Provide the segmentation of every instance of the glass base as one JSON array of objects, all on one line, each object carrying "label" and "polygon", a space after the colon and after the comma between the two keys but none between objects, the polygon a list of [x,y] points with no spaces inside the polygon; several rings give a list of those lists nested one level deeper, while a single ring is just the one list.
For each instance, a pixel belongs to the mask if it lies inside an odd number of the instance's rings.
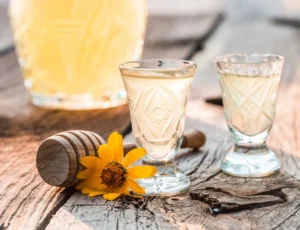
[{"label": "glass base", "polygon": [[180,170],[174,162],[164,166],[159,166],[155,165],[158,171],[154,177],[143,179],[137,180],[137,181],[141,187],[145,188],[145,194],[142,196],[164,196],[177,195],[183,193],[188,190],[190,185],[190,181],[188,177]]},{"label": "glass base", "polygon": [[281,166],[279,161],[275,155],[266,145],[248,146],[239,146],[235,145],[234,147],[227,155],[224,159],[222,165],[222,171],[231,175],[242,177],[262,177],[267,176],[276,172],[279,171]]},{"label": "glass base", "polygon": [[119,106],[127,103],[126,96],[125,92],[119,94],[119,96],[114,98],[110,98],[106,100],[94,100],[92,96],[88,94],[75,95],[71,96],[59,96],[61,95],[47,96],[36,93],[31,93],[31,96],[33,104],[39,107],[50,109],[54,109],[77,110],[98,109],[102,109]]}]

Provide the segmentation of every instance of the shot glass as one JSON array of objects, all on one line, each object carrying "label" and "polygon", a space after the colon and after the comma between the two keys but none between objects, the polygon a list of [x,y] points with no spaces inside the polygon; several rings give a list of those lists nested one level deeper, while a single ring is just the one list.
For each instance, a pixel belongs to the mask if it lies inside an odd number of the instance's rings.
[{"label": "shot glass", "polygon": [[273,152],[267,147],[266,142],[269,132],[272,126],[276,111],[276,97],[284,61],[282,56],[271,54],[254,54],[250,55],[244,54],[228,54],[230,55],[220,56],[214,59],[215,66],[219,76],[219,80],[223,94],[223,103],[227,124],[235,142],[233,149],[227,154],[222,164],[222,170],[227,173],[232,175],[244,177],[260,177],[267,176],[279,170],[281,166],[279,161]]},{"label": "shot glass", "polygon": [[174,161],[174,157],[178,148],[180,147],[183,135],[185,114],[187,101],[196,68],[194,62],[177,60],[164,60],[156,59],[128,62],[120,65],[120,70],[127,93],[131,117],[133,135],[137,145],[146,149],[147,153],[143,160],[143,164],[156,166],[158,170],[157,174],[153,177],[146,179],[142,179],[138,181],[141,186],[145,188],[146,195],[173,195],[181,193],[188,189],[190,182],[189,178],[179,169]]}]

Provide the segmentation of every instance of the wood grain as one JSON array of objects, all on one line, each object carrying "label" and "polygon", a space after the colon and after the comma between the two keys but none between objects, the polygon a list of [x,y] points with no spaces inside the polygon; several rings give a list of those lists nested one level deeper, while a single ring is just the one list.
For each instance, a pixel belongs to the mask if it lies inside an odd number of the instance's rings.
[{"label": "wood grain", "polygon": [[13,46],[13,40],[12,33],[11,29],[9,25],[8,6],[8,4],[2,4],[4,3],[0,4],[0,22],[1,20],[0,27],[0,54],[3,53],[8,52]]},{"label": "wood grain", "polygon": [[[188,105],[187,118],[187,126],[201,128],[208,136],[208,141],[206,147],[203,151],[193,153],[189,150],[182,150],[177,154],[176,159],[179,165],[190,177],[192,181],[191,191],[202,190],[212,196],[217,196],[220,202],[226,205],[228,214],[213,216],[204,202],[191,200],[188,193],[184,196],[153,198],[146,198],[142,200],[132,200],[124,199],[112,202],[105,201],[101,198],[88,198],[78,193],[74,194],[56,214],[49,223],[46,229],[58,229],[64,226],[70,229],[128,229],[141,229],[145,228],[156,229],[271,229],[275,228],[290,229],[295,229],[300,225],[299,216],[300,198],[299,181],[294,179],[300,172],[294,164],[299,164],[299,156],[292,152],[295,156],[294,163],[290,154],[281,154],[281,150],[277,149],[282,140],[293,146],[300,141],[298,136],[295,141],[290,139],[291,133],[283,134],[276,128],[283,116],[288,114],[284,111],[279,113],[270,138],[270,145],[280,157],[283,167],[282,172],[266,179],[254,178],[238,178],[227,175],[219,171],[222,160],[227,151],[231,148],[233,142],[225,124],[222,107],[206,104],[200,100],[192,100]],[[294,102],[300,94],[289,99]],[[227,204],[235,206],[230,208]],[[279,105],[285,102],[279,101]],[[286,94],[285,90],[282,94]]]},{"label": "wood grain", "polygon": [[105,144],[105,142],[98,134],[86,131],[76,130],[72,130],[56,134],[44,140],[39,147],[37,151],[36,164],[38,171],[43,180],[50,185],[64,187],[72,187],[80,181],[76,178],[76,174],[83,170],[84,168],[80,163],[80,158],[87,156],[98,156],[98,149],[101,144]]},{"label": "wood grain", "polygon": [[68,198],[74,191],[71,189],[66,190],[50,186],[42,181],[37,171],[35,163],[35,158],[37,149],[42,140],[51,135],[65,130],[74,129],[82,129],[94,131],[106,138],[110,132],[117,130],[122,133],[128,128],[129,120],[129,112],[126,105],[116,108],[105,110],[81,111],[73,112],[54,110],[45,110],[32,106],[29,102],[29,97],[23,83],[15,52],[11,51],[0,56],[0,108],[0,162],[1,166],[0,173],[0,229],[4,228],[15,229],[30,229],[41,228],[48,223],[53,214]]},{"label": "wood grain", "polygon": [[25,229],[32,229],[42,227],[48,222],[52,215],[66,200],[73,192],[73,190],[65,190],[56,188],[46,184],[42,181],[37,171],[35,164],[35,158],[38,147],[43,139],[56,133],[71,129],[83,129],[95,132],[106,138],[112,131],[117,130],[122,133],[128,128],[129,121],[129,112],[126,105],[119,107],[105,110],[81,111],[73,112],[54,110],[45,110],[32,106],[29,102],[29,97],[26,90],[23,85],[22,80],[15,53],[11,52],[0,57],[0,77],[1,81],[0,92],[0,105],[1,109],[0,114],[0,139],[1,143],[0,156],[0,161],[2,166],[0,170],[0,179],[1,183],[0,190],[0,226],[4,228],[17,229],[21,226]]},{"label": "wood grain", "polygon": [[[236,18],[228,18],[205,45],[205,49],[197,54],[194,58],[198,65],[198,71],[195,79],[193,92],[188,105],[187,113],[186,128],[197,128],[204,131],[207,135],[207,143],[204,150],[193,153],[189,150],[182,150],[177,154],[176,159],[179,165],[190,177],[192,181],[191,192],[193,200],[188,194],[182,196],[168,197],[145,198],[141,200],[126,199],[109,202],[105,201],[101,198],[88,198],[77,193],[71,196],[51,220],[46,229],[59,229],[63,226],[69,229],[202,229],[300,229],[300,192],[299,188],[300,172],[300,140],[299,133],[300,109],[298,101],[300,97],[299,69],[298,65],[300,58],[298,53],[299,47],[299,33],[296,29],[272,24],[267,18],[260,15],[263,11],[255,10],[255,4],[251,1],[250,11],[255,13],[256,18],[239,10],[248,8],[234,0],[234,5],[239,6],[235,10],[240,17],[246,14],[242,21]],[[277,53],[283,55],[286,59],[282,82],[279,93],[276,119],[268,141],[270,146],[282,161],[282,169],[281,173],[265,178],[238,178],[226,175],[220,171],[221,162],[226,153],[234,144],[226,125],[222,107],[205,103],[201,98],[207,98],[213,96],[220,96],[220,91],[217,82],[217,76],[212,63],[212,58],[217,55],[232,52],[258,52]],[[212,215],[208,207],[212,204],[199,197],[204,193],[218,201],[223,208],[220,215]],[[133,138],[129,135],[127,141]]]},{"label": "wood grain", "polygon": [[[239,1],[232,1],[234,6],[228,4],[231,14],[213,36],[204,44],[204,49],[192,58],[198,63],[198,70],[187,111],[186,129],[197,128],[207,133],[207,144],[201,151],[193,152],[189,149],[181,150],[176,156],[176,160],[181,168],[189,175],[192,181],[191,194],[195,200],[191,199],[189,193],[182,196],[149,198],[138,200],[127,198],[111,202],[105,201],[100,197],[90,198],[70,189],[58,189],[41,182],[34,165],[36,149],[43,138],[66,129],[81,128],[92,130],[104,136],[113,129],[120,127],[119,131],[125,131],[124,117],[128,117],[128,111],[123,107],[110,110],[106,113],[99,111],[71,113],[41,110],[28,106],[28,97],[22,85],[19,70],[16,66],[16,58],[13,52],[0,57],[0,99],[0,160],[1,164],[0,173],[0,229],[147,229],[300,229],[300,192],[299,188],[300,174],[300,106],[299,102],[300,94],[299,43],[300,33],[296,27],[287,27],[275,24],[263,15],[275,1],[247,1],[250,6]],[[212,61],[213,56],[233,52],[265,52],[282,54],[286,59],[282,82],[278,96],[277,115],[268,142],[282,162],[282,172],[264,179],[254,178],[249,179],[232,177],[219,172],[222,159],[233,143],[225,122],[222,107],[206,103],[200,98],[220,97],[220,92]],[[164,49],[165,45],[155,45],[149,57],[156,57],[155,53],[176,58],[183,57],[195,48],[182,52],[189,43],[174,42],[169,49]],[[217,199],[222,208],[219,215],[212,215],[208,207],[214,208],[212,200]],[[114,118],[114,124],[108,124],[108,120]],[[203,199],[207,194],[213,199]],[[191,46],[198,47],[197,41]],[[126,140],[133,139],[129,135]],[[174,52],[171,56],[168,52]]]},{"label": "wood grain", "polygon": [[[207,43],[204,52],[200,52],[194,56],[194,60],[198,65],[198,73],[195,78],[195,87],[191,96],[195,98],[201,97],[204,98],[210,98],[219,97],[221,94],[221,90],[218,84],[218,78],[213,65],[213,58],[219,55],[231,53],[270,53],[281,54],[285,56],[285,61],[286,65],[284,67],[283,74],[285,82],[293,81],[294,76],[291,74],[296,66],[291,63],[295,61],[295,49],[298,45],[296,39],[297,35],[297,31],[289,27],[279,26],[266,21],[263,21],[254,25],[250,23],[244,24],[237,24],[233,26],[230,22],[225,22]],[[211,90],[201,90],[203,85],[207,86]],[[273,38],[271,39],[261,39],[263,38]],[[228,31],[232,31],[229,35]]]},{"label": "wood grain", "polygon": [[[128,132],[129,116],[127,105],[105,110],[79,111],[73,111],[47,110],[38,108],[31,105],[29,96],[23,84],[20,69],[17,63],[17,57],[14,50],[8,49],[0,55],[0,150],[0,184],[0,229],[45,229],[49,222],[57,212],[67,201],[74,192],[73,188],[67,189],[55,188],[44,183],[38,174],[35,164],[35,158],[38,147],[44,139],[56,133],[67,130],[78,129],[82,129],[92,131],[100,135],[106,139],[109,133],[116,130],[122,133]],[[168,46],[164,45],[162,46],[152,43],[151,46],[146,43],[144,57],[150,58],[161,57],[184,59],[192,55],[194,51],[198,46],[197,41],[192,40],[179,41],[173,40],[172,45]],[[155,30],[156,26],[151,26],[153,36],[157,33],[161,33],[161,30]],[[88,209],[91,211],[99,210],[99,206],[94,209]],[[210,28],[211,25],[206,24],[204,28]],[[59,229],[66,229],[66,226],[60,226]],[[203,34],[198,33],[200,41]],[[216,15],[211,15],[211,19],[216,18]],[[89,136],[91,140],[97,137]],[[97,226],[101,229],[103,224]],[[154,23],[160,23],[156,19]],[[164,43],[167,41],[167,37],[165,37]],[[152,24],[151,19],[148,24]],[[1,20],[0,24],[5,22]],[[215,23],[213,19],[211,23]],[[75,225],[69,228],[74,228]]]}]

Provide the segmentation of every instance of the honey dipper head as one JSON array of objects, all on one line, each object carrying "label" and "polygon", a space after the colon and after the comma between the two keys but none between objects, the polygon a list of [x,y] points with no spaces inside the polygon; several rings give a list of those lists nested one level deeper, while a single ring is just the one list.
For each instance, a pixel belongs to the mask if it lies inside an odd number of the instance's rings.
[{"label": "honey dipper head", "polygon": [[47,183],[54,186],[67,187],[74,186],[78,181],[76,174],[82,170],[83,166],[80,165],[79,161],[81,157],[88,156],[97,156],[97,151],[100,145],[106,143],[98,134],[91,132],[79,130],[75,130],[73,131],[68,131],[56,134],[48,138],[42,142],[37,152],[36,163],[38,171],[43,180]]}]

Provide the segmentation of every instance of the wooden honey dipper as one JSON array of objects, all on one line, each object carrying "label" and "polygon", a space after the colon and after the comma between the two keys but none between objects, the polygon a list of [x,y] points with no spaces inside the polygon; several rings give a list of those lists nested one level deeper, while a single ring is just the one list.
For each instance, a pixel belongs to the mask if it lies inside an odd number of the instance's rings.
[{"label": "wooden honey dipper", "polygon": [[[73,131],[67,131],[56,134],[44,140],[41,144],[37,152],[36,164],[39,173],[43,180],[50,185],[64,187],[70,187],[75,185],[79,182],[75,175],[85,168],[79,163],[80,158],[86,156],[98,156],[98,149],[100,145],[107,143],[97,134],[92,132],[79,130],[75,130]],[[205,144],[206,138],[202,132],[198,130],[193,130],[184,134],[181,148],[190,148],[197,149]],[[128,153],[131,150],[137,146],[133,143],[124,144],[124,154]]]}]

